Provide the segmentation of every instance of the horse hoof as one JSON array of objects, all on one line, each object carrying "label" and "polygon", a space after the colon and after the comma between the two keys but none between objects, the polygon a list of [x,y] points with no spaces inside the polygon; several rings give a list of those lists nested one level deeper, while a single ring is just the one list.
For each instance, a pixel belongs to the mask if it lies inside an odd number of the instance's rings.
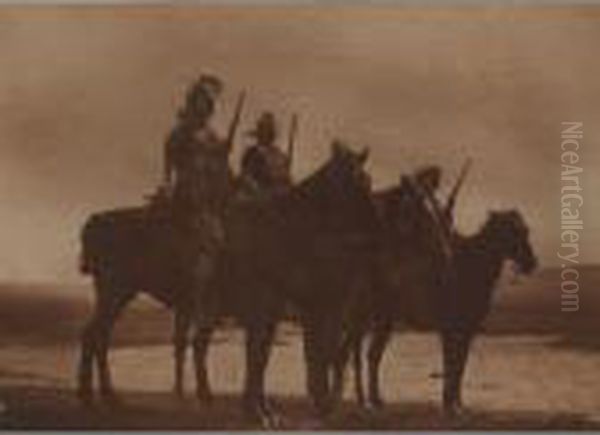
[{"label": "horse hoof", "polygon": [[311,417],[313,418],[309,418],[302,421],[298,424],[298,429],[301,430],[308,431],[312,431],[323,430],[325,425],[321,419],[316,417]]},{"label": "horse hoof", "polygon": [[79,388],[77,391],[77,397],[81,405],[85,407],[89,407],[93,405],[93,393],[91,389],[92,388]]},{"label": "horse hoof", "polygon": [[204,404],[209,404],[213,401],[213,397],[211,393],[209,391],[203,390],[199,390],[196,392],[196,396],[199,401]]},{"label": "horse hoof", "polygon": [[443,413],[446,418],[453,419],[458,419],[465,416],[467,413],[466,409],[460,404],[456,403],[452,404],[449,404],[444,406],[443,411]]},{"label": "horse hoof", "polygon": [[249,408],[244,408],[243,412],[244,418],[248,424],[254,427],[258,427],[262,429],[269,429],[270,422],[267,416],[257,410],[247,409]]},{"label": "horse hoof", "polygon": [[269,429],[281,429],[283,425],[283,420],[281,416],[274,408],[272,404],[267,404],[267,403],[262,406],[262,413],[263,417],[266,421],[266,423]]},{"label": "horse hoof", "polygon": [[333,412],[335,408],[336,402],[330,397],[323,399],[319,399],[314,401],[314,407],[317,417],[323,421],[325,421]]},{"label": "horse hoof", "polygon": [[282,425],[281,426],[282,421],[280,416],[276,414],[272,413],[262,413],[260,417],[261,423],[261,428],[265,430],[275,430],[280,429]]},{"label": "horse hoof", "polygon": [[273,430],[281,427],[281,418],[274,412],[273,412],[265,406],[256,406],[248,404],[245,404],[243,410],[245,417],[250,424],[259,426],[263,430]]},{"label": "horse hoof", "polygon": [[181,400],[185,399],[185,392],[183,387],[181,386],[175,385],[172,391],[175,398]]},{"label": "horse hoof", "polygon": [[119,407],[123,405],[123,402],[119,396],[112,390],[108,391],[101,392],[102,401],[107,405],[112,408],[113,407]]},{"label": "horse hoof", "polygon": [[369,400],[366,406],[366,408],[370,410],[377,411],[381,410],[385,408],[385,404],[383,400],[380,398],[374,398],[370,400]]}]

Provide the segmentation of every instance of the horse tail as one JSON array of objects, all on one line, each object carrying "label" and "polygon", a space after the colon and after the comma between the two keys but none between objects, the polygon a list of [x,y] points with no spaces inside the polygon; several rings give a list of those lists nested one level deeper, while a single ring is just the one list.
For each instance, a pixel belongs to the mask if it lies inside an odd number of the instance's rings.
[{"label": "horse tail", "polygon": [[98,232],[99,222],[96,215],[92,215],[85,223],[81,232],[81,249],[79,259],[79,269],[82,274],[93,274],[96,269],[97,263],[98,246],[95,242],[96,237],[95,236]]},{"label": "horse tail", "polygon": [[91,274],[93,270],[92,265],[92,261],[88,251],[84,248],[83,248],[80,254],[79,261],[79,267],[80,273],[85,274],[83,275]]}]

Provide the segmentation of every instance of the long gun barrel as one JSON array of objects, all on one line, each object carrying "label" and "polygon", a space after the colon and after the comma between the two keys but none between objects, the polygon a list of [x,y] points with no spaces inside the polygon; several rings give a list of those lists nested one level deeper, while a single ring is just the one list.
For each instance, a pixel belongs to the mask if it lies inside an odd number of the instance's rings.
[{"label": "long gun barrel", "polygon": [[234,116],[229,127],[228,133],[225,144],[230,151],[233,146],[234,141],[236,132],[239,125],[243,108],[245,101],[246,96],[246,92],[242,91],[239,96],[236,104],[236,108]]},{"label": "long gun barrel", "polygon": [[444,210],[444,215],[446,219],[450,220],[456,203],[457,196],[459,192],[470,169],[472,163],[472,159],[468,158],[462,168],[459,176],[456,183],[453,188],[448,198],[446,206]]}]

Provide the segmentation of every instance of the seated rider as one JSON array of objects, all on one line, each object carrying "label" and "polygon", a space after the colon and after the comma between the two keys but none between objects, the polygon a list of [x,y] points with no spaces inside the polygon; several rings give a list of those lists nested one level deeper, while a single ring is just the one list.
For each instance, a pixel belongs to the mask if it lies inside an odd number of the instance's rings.
[{"label": "seated rider", "polygon": [[164,153],[164,187],[174,201],[176,208],[191,207],[210,200],[210,186],[205,185],[211,168],[210,158],[213,152],[224,146],[208,122],[212,117],[217,100],[222,90],[222,82],[217,77],[209,75],[202,75],[198,81],[188,90],[184,107],[179,111],[176,125],[170,134],[165,144]]},{"label": "seated rider", "polygon": [[252,195],[269,196],[286,191],[290,186],[290,164],[289,157],[276,146],[277,134],[277,128],[274,115],[270,112],[264,112],[258,119],[255,129],[249,133],[256,142],[246,150],[242,158],[241,167],[241,184],[243,191]]},{"label": "seated rider", "polygon": [[451,238],[452,234],[452,221],[448,211],[443,209],[436,195],[440,185],[441,175],[441,168],[437,166],[427,166],[418,170],[412,175],[406,175],[401,177],[400,185],[388,194],[383,207],[385,225],[393,226],[393,231],[402,239],[410,240],[413,248],[428,251],[441,249],[445,257],[449,257],[452,252]]},{"label": "seated rider", "polygon": [[211,241],[219,245],[224,237],[220,216],[224,194],[222,190],[224,185],[223,177],[227,176],[228,166],[228,153],[226,145],[217,135],[209,124],[223,86],[219,78],[211,75],[202,75],[196,83],[188,90],[184,106],[178,113],[177,122],[165,143],[164,154],[164,184],[157,196],[159,200],[167,198],[172,207],[175,227],[187,231],[191,229],[209,233],[210,237],[203,237],[204,242]]}]

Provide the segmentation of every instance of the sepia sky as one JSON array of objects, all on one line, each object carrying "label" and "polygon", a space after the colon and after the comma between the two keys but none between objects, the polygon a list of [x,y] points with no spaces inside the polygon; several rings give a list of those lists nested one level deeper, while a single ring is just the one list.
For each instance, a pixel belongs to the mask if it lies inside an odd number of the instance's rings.
[{"label": "sepia sky", "polygon": [[[475,232],[491,209],[519,208],[530,224],[535,247],[544,265],[555,265],[559,234],[560,144],[561,121],[584,121],[584,138],[581,149],[585,206],[581,262],[600,261],[600,206],[594,197],[600,190],[600,120],[600,9],[492,9],[240,8],[179,9],[90,8],[0,9],[0,280],[77,282],[78,231],[89,213],[108,208],[139,204],[160,180],[162,146],[187,85],[202,72],[218,73],[227,85],[215,124],[223,132],[231,116],[237,93],[244,88],[249,94],[241,130],[247,130],[261,110],[273,110],[281,118],[283,134],[293,111],[301,116],[294,170],[297,179],[311,172],[325,160],[331,139],[341,137],[358,147],[368,145],[371,150],[369,168],[378,187],[390,185],[403,173],[432,162],[444,167],[446,189],[453,181],[467,155],[475,163],[458,201],[458,226],[466,233]],[[236,144],[236,158],[245,145],[242,134]]]}]

